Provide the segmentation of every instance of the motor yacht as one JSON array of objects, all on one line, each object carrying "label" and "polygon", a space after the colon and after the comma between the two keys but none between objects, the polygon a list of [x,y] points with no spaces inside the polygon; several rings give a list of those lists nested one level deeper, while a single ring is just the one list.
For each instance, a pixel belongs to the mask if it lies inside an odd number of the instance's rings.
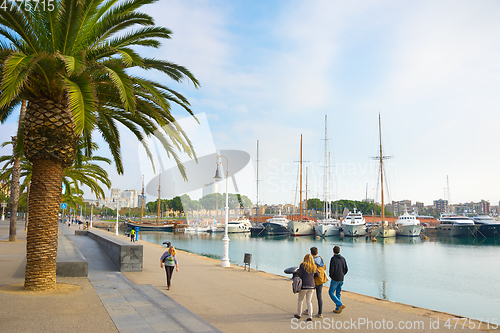
[{"label": "motor yacht", "polygon": [[474,221],[468,217],[462,215],[458,215],[450,213],[442,213],[438,220],[440,224],[436,228],[436,234],[441,236],[468,237],[476,237],[476,232],[478,228],[479,230],[479,225],[475,225]]},{"label": "motor yacht", "polygon": [[342,230],[345,236],[354,237],[365,236],[367,231],[366,222],[361,212],[357,212],[355,207],[353,214],[349,211],[347,215],[342,222]]},{"label": "motor yacht", "polygon": [[251,227],[252,229],[252,224],[250,220],[246,218],[242,217],[235,219],[228,222],[228,233],[241,233],[250,232]]},{"label": "motor yacht", "polygon": [[282,235],[286,235],[290,234],[290,230],[288,228],[288,222],[290,221],[286,216],[282,215],[280,210],[279,214],[274,216],[270,219],[263,223],[263,225],[267,233],[267,235],[271,236]]},{"label": "motor yacht", "polygon": [[478,230],[478,234],[479,236],[488,237],[500,237],[500,222],[495,220],[492,216],[488,215],[479,215],[472,217],[472,218],[475,224],[479,226]]},{"label": "motor yacht", "polygon": [[398,236],[415,237],[419,237],[421,230],[420,220],[417,219],[415,215],[406,212],[400,216],[396,222],[396,232]]}]

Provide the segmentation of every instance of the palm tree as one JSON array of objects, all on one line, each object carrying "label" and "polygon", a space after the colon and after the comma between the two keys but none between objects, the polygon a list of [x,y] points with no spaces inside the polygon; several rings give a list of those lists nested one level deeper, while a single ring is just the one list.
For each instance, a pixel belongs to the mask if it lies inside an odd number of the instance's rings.
[{"label": "palm tree", "polygon": [[[56,271],[58,215],[64,169],[72,165],[76,157],[78,141],[82,140],[86,146],[83,154],[91,158],[92,134],[99,132],[109,146],[118,171],[122,173],[120,138],[117,122],[125,125],[142,143],[145,137],[155,134],[159,138],[167,152],[174,159],[185,178],[185,172],[176,152],[183,151],[195,157],[190,141],[171,113],[171,103],[177,104],[193,115],[188,100],[182,95],[162,84],[132,74],[131,69],[156,70],[179,82],[187,78],[198,88],[199,82],[185,67],[169,62],[140,56],[134,46],[159,48],[160,40],[170,38],[171,32],[165,28],[155,26],[152,17],[136,10],[156,0],[54,0],[52,8],[28,8],[24,2],[12,2],[13,10],[0,12],[0,34],[8,42],[0,43],[0,68],[2,79],[0,86],[0,120],[4,122],[21,100],[28,100],[24,123],[24,154],[33,167],[29,204],[29,216],[27,238],[27,260],[25,276],[25,288],[31,290],[55,289]],[[144,144],[147,154],[152,158],[148,147]]]}]

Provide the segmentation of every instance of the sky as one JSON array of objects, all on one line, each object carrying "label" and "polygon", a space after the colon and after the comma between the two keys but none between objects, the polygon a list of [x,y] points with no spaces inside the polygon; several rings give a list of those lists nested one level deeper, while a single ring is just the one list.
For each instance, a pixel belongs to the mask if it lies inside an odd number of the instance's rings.
[{"label": "sky", "polygon": [[[148,73],[148,77],[159,81],[184,94],[201,121],[199,125],[193,122],[181,108],[173,107],[175,117],[188,128],[199,157],[207,156],[219,150],[243,151],[250,154],[250,162],[229,185],[229,192],[234,192],[236,182],[239,191],[256,203],[257,166],[256,145],[259,140],[259,202],[270,204],[295,203],[300,139],[303,134],[304,186],[306,166],[308,170],[308,198],[324,198],[325,150],[325,116],[328,116],[329,198],[359,200],[369,197],[380,201],[377,161],[372,158],[379,155],[378,116],[381,116],[383,155],[392,156],[384,162],[388,192],[385,201],[406,199],[430,204],[441,197],[455,203],[485,200],[496,206],[500,199],[498,191],[500,183],[498,144],[500,69],[500,1],[339,1],[299,0],[295,1],[163,0],[142,9],[155,18],[157,24],[171,29],[174,35],[157,50],[141,50],[142,54],[179,63],[190,69],[201,83],[199,90],[187,81],[177,85],[162,74]],[[125,175],[117,175],[112,166],[107,168],[114,188],[141,190],[142,174],[149,173],[148,181],[154,179],[135,138],[123,128],[122,140]],[[0,142],[7,141],[17,128],[14,114],[0,129]],[[97,139],[101,147],[101,155],[110,156],[103,140]],[[201,190],[187,193],[193,198],[201,196]],[[155,193],[147,193],[148,200],[154,200]],[[4,147],[0,154],[11,154]]]}]

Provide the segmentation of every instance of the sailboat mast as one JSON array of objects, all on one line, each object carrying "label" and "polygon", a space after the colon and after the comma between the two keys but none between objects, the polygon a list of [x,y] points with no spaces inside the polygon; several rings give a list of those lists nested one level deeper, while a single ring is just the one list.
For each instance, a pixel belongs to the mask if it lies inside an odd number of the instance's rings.
[{"label": "sailboat mast", "polygon": [[256,162],[257,170],[257,216],[259,216],[259,142],[257,139],[257,158]]},{"label": "sailboat mast", "polygon": [[307,218],[307,211],[308,213],[307,206],[307,202],[308,186],[308,181],[307,179],[308,169],[306,166],[306,182],[305,199],[305,214]]},{"label": "sailboat mast", "polygon": [[300,187],[299,196],[300,200],[299,207],[299,215],[300,221],[302,218],[302,135],[301,133],[300,150]]},{"label": "sailboat mast", "polygon": [[380,150],[380,162],[381,182],[381,206],[382,204],[381,210],[382,226],[384,226],[385,217],[384,194],[383,172],[383,159],[382,150],[381,131],[381,125],[380,112],[379,114],[379,130]]},{"label": "sailboat mast", "polygon": [[141,216],[140,220],[142,223],[143,217],[144,200],[144,176],[143,174],[142,187],[142,191],[141,208]]},{"label": "sailboat mast", "polygon": [[328,218],[327,215],[328,203],[327,205],[328,198],[327,194],[328,190],[328,164],[327,155],[328,151],[327,136],[327,115],[325,115],[325,159],[324,166],[325,164],[324,177],[325,177],[324,184],[324,215],[326,220]]},{"label": "sailboat mast", "polygon": [[161,171],[159,175],[159,179],[158,196],[158,205],[157,220],[157,224],[159,224],[160,211],[161,199]]}]

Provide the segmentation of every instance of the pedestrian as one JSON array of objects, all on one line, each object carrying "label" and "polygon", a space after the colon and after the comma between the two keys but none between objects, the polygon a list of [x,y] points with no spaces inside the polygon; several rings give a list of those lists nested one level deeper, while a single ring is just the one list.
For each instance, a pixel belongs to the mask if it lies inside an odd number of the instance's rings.
[{"label": "pedestrian", "polygon": [[307,321],[312,321],[313,306],[312,305],[312,298],[315,288],[314,278],[320,275],[319,274],[317,268],[313,258],[311,254],[306,254],[296,274],[302,279],[302,285],[301,289],[298,294],[298,303],[297,312],[294,316],[295,318],[300,319],[302,311],[302,304],[305,297],[308,311],[307,313],[308,315]]},{"label": "pedestrian", "polygon": [[329,291],[330,297],[336,305],[336,309],[332,312],[340,314],[345,307],[345,306],[341,301],[341,292],[344,279],[344,275],[348,273],[348,268],[344,257],[340,255],[340,249],[337,245],[333,249],[334,254],[330,261],[330,266],[329,273],[331,280]]},{"label": "pedestrian", "polygon": [[136,229],[132,228],[130,233],[131,241],[131,242],[135,242],[135,230]]},{"label": "pedestrian", "polygon": [[174,247],[175,246],[170,246],[168,250],[164,252],[160,259],[160,266],[162,269],[164,264],[165,266],[166,275],[167,283],[167,290],[170,290],[171,282],[174,266],[175,266],[177,272],[179,271],[177,258],[176,257],[176,251]]},{"label": "pedestrian", "polygon": [[323,305],[322,296],[322,292],[323,284],[327,282],[326,267],[324,261],[322,257],[318,255],[318,249],[315,247],[311,247],[310,250],[312,256],[317,267],[318,272],[319,276],[314,278],[315,287],[318,304],[318,312],[316,317],[321,318],[323,317],[322,313]]}]

